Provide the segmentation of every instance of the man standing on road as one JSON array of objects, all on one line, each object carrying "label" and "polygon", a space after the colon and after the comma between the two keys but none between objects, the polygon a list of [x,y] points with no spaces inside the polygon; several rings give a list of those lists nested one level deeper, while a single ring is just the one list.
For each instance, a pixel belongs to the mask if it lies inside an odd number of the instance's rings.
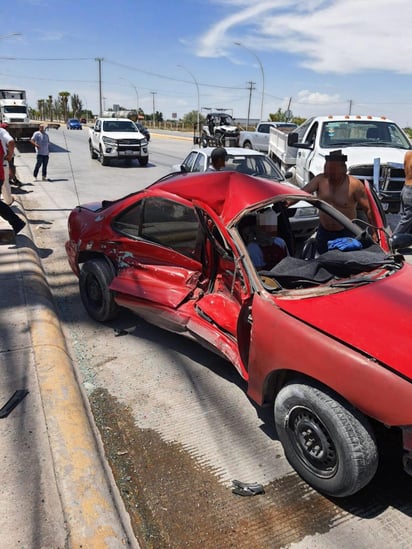
[{"label": "man standing on road", "polygon": [[404,162],[405,182],[401,192],[401,210],[400,214],[401,216],[399,221],[392,234],[410,233],[412,228],[412,150],[405,153]]},{"label": "man standing on road", "polygon": [[46,132],[44,123],[39,125],[39,130],[34,133],[31,139],[31,142],[34,146],[37,152],[37,159],[33,174],[35,180],[37,180],[37,176],[41,166],[42,170],[42,180],[45,181],[47,180],[47,169],[49,158],[49,138]]},{"label": "man standing on road", "polygon": [[219,171],[226,167],[225,166],[227,156],[227,152],[225,148],[221,147],[216,147],[211,153],[211,164],[208,169],[208,171]]},{"label": "man standing on road", "polygon": [[[343,155],[341,150],[333,151],[325,157],[324,173],[315,176],[308,184],[303,187],[303,190],[311,194],[315,192],[318,198],[327,202],[333,206],[342,213],[352,220],[357,217],[357,209],[358,207],[364,211],[370,224],[374,225],[369,202],[364,186],[361,181],[347,174],[347,168],[346,164],[347,156]],[[322,254],[328,250],[328,241],[344,237],[353,237],[353,233],[338,223],[325,213],[320,211],[319,216],[320,221],[316,237],[317,251]]]}]

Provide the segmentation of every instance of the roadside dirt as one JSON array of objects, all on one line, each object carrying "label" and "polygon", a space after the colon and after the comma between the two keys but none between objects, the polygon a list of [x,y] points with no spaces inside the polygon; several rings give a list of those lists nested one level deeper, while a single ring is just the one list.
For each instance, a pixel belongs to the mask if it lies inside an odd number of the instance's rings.
[{"label": "roadside dirt", "polygon": [[130,410],[115,399],[105,389],[97,389],[90,396],[91,406],[104,443],[106,454],[130,516],[136,537],[143,548],[199,547],[208,548],[276,548],[285,547],[311,533],[328,531],[342,511],[332,503],[312,490],[294,474],[287,476],[265,487],[265,494],[251,497],[244,497],[232,494],[230,486],[223,485],[209,468],[199,464],[180,444],[165,442],[154,430],[137,428]]}]

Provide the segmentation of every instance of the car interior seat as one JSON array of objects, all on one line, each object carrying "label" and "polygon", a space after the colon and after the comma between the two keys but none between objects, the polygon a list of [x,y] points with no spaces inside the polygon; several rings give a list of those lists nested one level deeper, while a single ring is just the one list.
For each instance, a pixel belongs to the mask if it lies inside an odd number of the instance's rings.
[{"label": "car interior seat", "polygon": [[378,128],[374,127],[372,127],[367,130],[367,132],[366,137],[369,139],[380,139],[381,136]]}]

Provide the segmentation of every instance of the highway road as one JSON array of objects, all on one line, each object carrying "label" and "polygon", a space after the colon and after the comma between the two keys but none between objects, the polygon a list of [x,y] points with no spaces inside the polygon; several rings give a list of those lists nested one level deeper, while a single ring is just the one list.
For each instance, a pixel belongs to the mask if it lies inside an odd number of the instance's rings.
[{"label": "highway road", "polygon": [[[359,494],[339,500],[322,496],[300,480],[286,461],[274,430],[271,409],[259,410],[246,397],[244,383],[231,365],[188,340],[149,325],[128,313],[109,323],[99,324],[89,318],[81,305],[76,277],[71,273],[63,246],[67,238],[67,216],[78,203],[117,198],[139,189],[168,173],[172,165],[182,160],[192,147],[190,137],[154,133],[150,145],[149,165],[141,168],[136,160],[129,166],[118,164],[104,167],[90,157],[87,142],[87,131],[70,131],[63,129],[49,131],[52,147],[49,165],[49,181],[34,182],[26,176],[22,199],[56,305],[72,357],[85,389],[106,450],[106,455],[129,513],[135,533],[142,547],[255,548],[330,548],[409,547],[412,536],[411,479],[402,472],[398,456],[391,453],[391,438],[386,438],[387,455],[372,483]],[[231,494],[232,479],[263,483],[266,493],[250,498]],[[17,169],[26,175],[32,172],[35,156],[31,148],[20,148],[16,160]]]}]

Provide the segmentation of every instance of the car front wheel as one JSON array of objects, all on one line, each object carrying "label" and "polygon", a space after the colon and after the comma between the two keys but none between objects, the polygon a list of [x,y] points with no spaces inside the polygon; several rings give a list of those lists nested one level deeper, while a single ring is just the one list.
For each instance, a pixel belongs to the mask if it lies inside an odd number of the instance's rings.
[{"label": "car front wheel", "polygon": [[274,409],[276,429],[288,460],[292,466],[305,481],[317,490],[330,496],[343,497],[356,493],[370,482],[375,474],[378,463],[378,452],[376,442],[368,419],[331,391],[319,386],[302,383],[290,383],[281,389],[276,397]]},{"label": "car front wheel", "polygon": [[80,295],[84,306],[89,315],[97,321],[104,322],[115,318],[119,312],[119,306],[114,302],[113,293],[109,290],[109,286],[115,275],[114,267],[102,258],[95,258],[84,263],[80,271],[79,282]]},{"label": "car front wheel", "polygon": [[96,159],[98,156],[95,151],[92,145],[91,141],[89,141],[89,147],[90,155],[92,159]]},{"label": "car front wheel", "polygon": [[109,162],[109,158],[104,156],[102,148],[100,146],[99,151],[99,162],[100,162],[102,166],[108,166],[110,161]]}]

